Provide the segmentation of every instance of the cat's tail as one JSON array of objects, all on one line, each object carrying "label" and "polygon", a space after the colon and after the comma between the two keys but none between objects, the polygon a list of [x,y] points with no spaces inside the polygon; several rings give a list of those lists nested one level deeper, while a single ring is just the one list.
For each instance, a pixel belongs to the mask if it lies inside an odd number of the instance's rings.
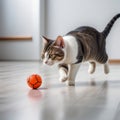
[{"label": "cat's tail", "polygon": [[107,37],[110,32],[111,29],[116,20],[120,17],[120,13],[116,15],[110,20],[110,21],[105,28],[102,33],[105,38]]}]

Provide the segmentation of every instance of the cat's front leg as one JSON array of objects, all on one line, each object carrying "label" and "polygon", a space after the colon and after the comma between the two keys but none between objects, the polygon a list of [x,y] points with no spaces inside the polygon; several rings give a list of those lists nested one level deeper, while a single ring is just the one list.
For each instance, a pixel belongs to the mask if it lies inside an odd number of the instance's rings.
[{"label": "cat's front leg", "polygon": [[70,86],[75,86],[75,78],[77,73],[80,66],[80,64],[69,64],[68,67],[69,68],[68,75],[68,80],[66,82],[67,85]]},{"label": "cat's front leg", "polygon": [[59,80],[60,82],[64,82],[67,81],[68,77],[68,65],[66,64],[59,64],[58,68],[59,66],[59,72],[60,76]]}]

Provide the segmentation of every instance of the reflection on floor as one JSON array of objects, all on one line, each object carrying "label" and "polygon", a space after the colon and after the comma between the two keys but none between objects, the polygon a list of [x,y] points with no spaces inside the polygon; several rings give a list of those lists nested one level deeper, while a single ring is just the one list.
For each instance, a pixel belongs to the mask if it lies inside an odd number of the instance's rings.
[{"label": "reflection on floor", "polygon": [[[110,65],[110,69],[111,71],[109,75],[104,75],[103,70],[103,66],[97,66],[97,70],[95,74],[91,75],[88,74],[87,71],[88,66],[85,64],[80,67],[76,80],[76,87],[67,87],[66,84],[60,83],[58,79],[59,77],[58,71],[56,66],[52,67],[43,66],[41,63],[37,62],[0,62],[0,120],[120,120],[120,65]],[[41,75],[43,79],[43,83],[41,87],[37,90],[33,90],[28,87],[26,81],[27,77],[34,73],[36,73]]]}]

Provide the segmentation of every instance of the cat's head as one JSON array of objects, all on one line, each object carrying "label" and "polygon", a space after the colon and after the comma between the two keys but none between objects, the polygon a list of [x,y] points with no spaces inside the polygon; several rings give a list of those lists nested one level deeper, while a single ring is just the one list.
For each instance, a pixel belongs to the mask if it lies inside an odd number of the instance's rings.
[{"label": "cat's head", "polygon": [[61,62],[64,58],[65,54],[64,52],[64,48],[65,46],[64,41],[62,36],[58,36],[56,40],[54,41],[55,40],[51,40],[43,36],[42,38],[43,46],[42,53],[41,54],[41,58],[44,64],[50,65],[54,65],[53,64]]}]

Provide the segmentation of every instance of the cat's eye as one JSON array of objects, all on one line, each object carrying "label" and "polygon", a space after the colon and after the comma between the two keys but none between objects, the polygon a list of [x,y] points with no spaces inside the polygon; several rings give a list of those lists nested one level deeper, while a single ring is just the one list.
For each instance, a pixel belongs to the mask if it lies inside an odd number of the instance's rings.
[{"label": "cat's eye", "polygon": [[55,59],[56,56],[53,54],[51,54],[50,57],[51,59]]}]

